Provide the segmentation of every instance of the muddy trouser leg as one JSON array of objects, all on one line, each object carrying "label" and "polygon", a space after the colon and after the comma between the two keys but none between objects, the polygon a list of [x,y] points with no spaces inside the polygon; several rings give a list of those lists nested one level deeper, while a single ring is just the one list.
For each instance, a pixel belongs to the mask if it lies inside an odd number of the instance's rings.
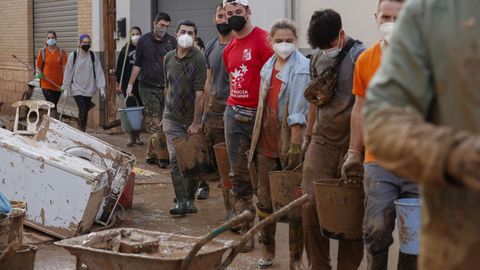
[{"label": "muddy trouser leg", "polygon": [[162,132],[160,124],[162,120],[163,115],[164,101],[164,96],[163,89],[141,83],[139,85],[139,92],[142,102],[144,106],[144,118],[145,128],[147,132],[151,134],[150,139],[149,137],[148,142],[146,156],[148,158],[158,158],[157,153],[159,145],[157,132]]},{"label": "muddy trouser leg", "polygon": [[290,264],[290,268],[291,270],[295,269],[294,266],[295,263],[299,263],[301,264],[303,254],[304,244],[302,224],[301,220],[297,221],[291,221],[289,225],[289,242]]},{"label": "muddy trouser leg", "polygon": [[[250,210],[255,214],[255,209],[252,204],[253,190],[249,174],[247,163],[247,156],[246,152],[249,150],[253,128],[253,123],[243,123],[235,119],[234,112],[231,106],[227,106],[224,117],[225,129],[225,136],[230,166],[230,174],[233,187],[233,192],[235,199],[235,210],[237,214],[246,210]],[[253,226],[253,222],[242,226],[242,232],[245,233]]]},{"label": "muddy trouser leg", "polygon": [[370,270],[387,270],[388,266],[388,250],[393,241],[392,233],[395,226],[395,214],[394,201],[402,196],[402,192],[406,196],[418,196],[418,189],[414,183],[407,182],[407,180],[399,177],[384,169],[377,164],[373,163],[364,164],[365,172],[364,179],[365,201],[365,212],[363,224],[363,235],[365,247],[367,250],[367,268]]},{"label": "muddy trouser leg", "polygon": [[181,176],[180,170],[177,162],[175,149],[173,144],[173,140],[179,137],[185,136],[187,132],[185,126],[174,122],[164,118],[163,129],[167,139],[167,145],[169,153],[170,159],[170,172],[172,179],[173,185],[178,203],[185,203],[187,200],[187,190],[189,182],[186,177]]},{"label": "muddy trouser leg", "polygon": [[[256,163],[258,186],[258,193],[257,212],[261,221],[266,218],[273,213],[273,208],[270,190],[269,176],[269,172],[279,170],[280,168],[280,164],[278,159],[270,158],[257,153],[256,156]],[[272,255],[272,260],[275,255],[275,241],[276,223],[273,223],[260,231],[260,239],[264,246],[264,255]]]},{"label": "muddy trouser leg", "polygon": [[357,270],[360,265],[363,258],[364,253],[363,248],[363,241],[361,240],[356,241],[346,240],[339,240],[338,257],[337,265],[337,270]]},{"label": "muddy trouser leg", "polygon": [[89,107],[91,102],[91,97],[89,97],[77,95],[78,96],[74,96],[79,112],[78,119],[78,127],[81,131],[85,132],[87,124]]}]

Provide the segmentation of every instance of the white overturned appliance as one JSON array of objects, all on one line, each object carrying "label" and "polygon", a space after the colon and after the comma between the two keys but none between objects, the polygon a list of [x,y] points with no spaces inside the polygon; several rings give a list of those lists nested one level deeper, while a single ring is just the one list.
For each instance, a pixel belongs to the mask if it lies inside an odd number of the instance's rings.
[{"label": "white overturned appliance", "polygon": [[102,200],[100,208],[96,216],[95,221],[100,224],[105,225],[109,223],[122,192],[136,160],[134,156],[119,149],[105,142],[78,130],[51,117],[45,116],[33,140],[44,143],[50,147],[84,159],[88,160],[100,168],[109,168],[113,173],[109,181],[107,191]]},{"label": "white overturned appliance", "polygon": [[98,166],[86,160],[68,154],[63,151],[52,148],[45,144],[0,128],[0,190],[11,200],[25,201],[27,205],[27,224],[55,236],[62,238],[67,238],[83,233],[88,232],[94,221],[113,173],[110,169]]}]

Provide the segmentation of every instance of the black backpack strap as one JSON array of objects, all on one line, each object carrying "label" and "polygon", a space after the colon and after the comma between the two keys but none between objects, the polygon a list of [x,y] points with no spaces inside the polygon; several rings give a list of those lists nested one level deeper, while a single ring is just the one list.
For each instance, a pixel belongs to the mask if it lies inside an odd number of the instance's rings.
[{"label": "black backpack strap", "polygon": [[361,42],[357,40],[351,39],[350,38],[346,45],[342,50],[336,59],[334,63],[334,64],[336,67],[338,69],[343,61],[355,44],[360,43],[361,45]]},{"label": "black backpack strap", "polygon": [[91,51],[89,51],[92,63],[93,71],[94,79],[96,80],[95,64],[95,54]]}]

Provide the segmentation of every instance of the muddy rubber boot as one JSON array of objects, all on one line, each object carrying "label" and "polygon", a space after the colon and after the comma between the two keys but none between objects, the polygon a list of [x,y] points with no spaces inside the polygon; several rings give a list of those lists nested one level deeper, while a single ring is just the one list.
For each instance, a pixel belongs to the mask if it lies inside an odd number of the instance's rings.
[{"label": "muddy rubber boot", "polygon": [[145,142],[141,141],[140,136],[141,132],[139,131],[134,131],[135,135],[134,141],[133,143],[137,145],[144,145],[144,143]]},{"label": "muddy rubber boot", "polygon": [[135,141],[135,131],[130,131],[129,134],[129,139],[130,137],[129,141],[126,146],[128,147],[132,147],[134,145]]},{"label": "muddy rubber boot", "polygon": [[388,251],[386,252],[379,253],[374,255],[369,252],[367,252],[367,270],[387,270],[388,268]]},{"label": "muddy rubber boot", "polygon": [[404,254],[406,253],[399,252],[399,257],[398,261],[397,270],[416,270],[417,268],[417,260],[418,256],[414,255]]},{"label": "muddy rubber boot", "polygon": [[[224,220],[226,222],[233,218],[235,215],[233,201],[233,194],[231,190],[232,189],[228,189],[222,188],[222,193],[226,214]],[[241,228],[237,228],[237,232],[239,229]]]},{"label": "muddy rubber boot", "polygon": [[198,186],[199,180],[198,178],[190,178],[192,179],[188,179],[187,192],[186,212],[191,214],[199,212],[195,205],[194,203],[195,201],[195,197]]},{"label": "muddy rubber boot", "polygon": [[169,211],[170,215],[178,216],[185,215],[187,212],[186,199],[186,193],[185,182],[186,178],[179,176],[173,176],[173,172],[172,175],[172,181],[177,201],[175,207],[174,207]]},{"label": "muddy rubber boot", "polygon": [[[235,201],[234,206],[236,215],[239,215],[245,211],[251,211],[252,213],[256,213],[256,211],[252,203],[252,200],[240,199],[236,198]],[[254,247],[255,240],[253,236],[252,238],[248,240],[246,244],[241,248],[240,252],[242,253],[246,253],[251,251],[255,248]],[[251,222],[245,223],[245,224],[241,226],[241,235],[245,235],[253,226],[253,221]]]}]

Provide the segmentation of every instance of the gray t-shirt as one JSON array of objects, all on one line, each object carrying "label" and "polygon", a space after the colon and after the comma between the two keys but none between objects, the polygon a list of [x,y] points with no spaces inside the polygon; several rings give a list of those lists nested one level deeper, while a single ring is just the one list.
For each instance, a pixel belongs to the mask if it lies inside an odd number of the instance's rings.
[{"label": "gray t-shirt", "polygon": [[226,103],[230,93],[230,89],[229,76],[226,70],[225,65],[223,59],[223,52],[227,44],[221,44],[218,37],[216,37],[207,44],[205,52],[207,69],[211,69],[212,75],[212,85],[211,94],[209,105],[209,109],[210,113],[217,113],[222,115],[225,109]]},{"label": "gray t-shirt", "polygon": [[[339,76],[332,100],[324,106],[318,108],[317,119],[314,128],[314,134],[317,134],[325,140],[333,144],[340,145],[348,144],[350,136],[350,124],[351,114],[355,98],[352,93],[354,69],[356,60],[361,53],[366,49],[361,43],[355,43],[352,48],[341,63]],[[335,60],[327,58],[325,55],[321,55],[318,59],[317,66],[317,73],[320,74],[322,70],[333,62]],[[316,53],[322,53],[322,51],[317,51]]]}]

